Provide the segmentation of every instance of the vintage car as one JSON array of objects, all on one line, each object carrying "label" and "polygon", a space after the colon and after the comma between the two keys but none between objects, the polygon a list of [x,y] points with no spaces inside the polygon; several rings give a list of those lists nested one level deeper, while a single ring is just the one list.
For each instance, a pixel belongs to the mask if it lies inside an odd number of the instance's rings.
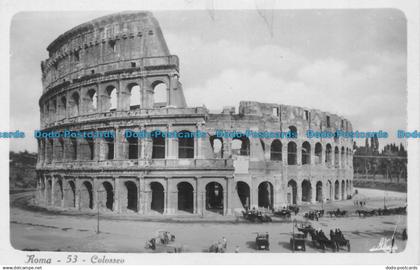
[{"label": "vintage car", "polygon": [[290,240],[290,245],[293,252],[296,250],[301,251],[299,250],[304,251],[306,250],[305,241],[306,237],[304,233],[297,233],[293,234]]},{"label": "vintage car", "polygon": [[257,233],[256,242],[256,249],[259,250],[269,250],[269,237],[268,233]]}]

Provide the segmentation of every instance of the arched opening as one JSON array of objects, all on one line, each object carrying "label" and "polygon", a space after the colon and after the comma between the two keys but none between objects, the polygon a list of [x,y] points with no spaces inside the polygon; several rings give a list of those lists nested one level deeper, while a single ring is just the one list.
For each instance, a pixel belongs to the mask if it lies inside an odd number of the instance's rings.
[{"label": "arched opening", "polygon": [[114,138],[110,137],[106,137],[108,138],[105,138],[106,147],[105,148],[105,158],[108,160],[113,160],[114,158]]},{"label": "arched opening", "polygon": [[288,204],[297,204],[297,183],[293,179],[289,181],[288,184],[287,200]]},{"label": "arched opening", "polygon": [[79,115],[80,98],[79,94],[76,92],[74,92],[71,97],[72,101],[72,116],[76,116]]},{"label": "arched opening", "polygon": [[223,158],[223,139],[215,136],[211,136],[209,137],[211,146],[213,150],[214,157],[217,158]]},{"label": "arched opening", "polygon": [[128,147],[128,159],[138,159],[138,140],[139,142],[138,138],[132,137],[127,137]]},{"label": "arched opening", "polygon": [[221,214],[223,214],[223,197],[224,197],[222,185],[216,182],[211,182],[206,185],[206,210]]},{"label": "arched opening", "polygon": [[59,143],[58,144],[59,148],[57,152],[57,158],[58,160],[62,160],[66,159],[64,157],[65,152],[63,151],[65,150],[64,147],[64,142],[63,138],[59,138],[58,141]]},{"label": "arched opening", "polygon": [[53,149],[54,147],[53,140],[51,139],[48,140],[47,149],[47,163],[51,163],[53,159]]},{"label": "arched opening", "polygon": [[315,164],[321,164],[322,162],[322,147],[321,142],[320,144],[319,142],[315,144]]},{"label": "arched opening", "polygon": [[245,209],[249,209],[250,207],[250,188],[248,184],[242,181],[239,181],[236,183],[236,187],[238,195],[242,205]]},{"label": "arched opening", "polygon": [[65,96],[62,96],[61,99],[61,114],[62,118],[65,118],[66,117],[67,105],[67,100]]},{"label": "arched opening", "polygon": [[194,189],[193,187],[190,183],[186,182],[181,182],[177,185],[178,193],[178,210],[183,211],[190,212],[188,213],[193,213],[194,209],[194,202],[193,198],[194,194]]},{"label": "arched opening", "polygon": [[318,181],[316,184],[316,201],[318,202],[322,202],[324,198],[323,197],[323,186],[321,181]]},{"label": "arched opening", "polygon": [[341,199],[344,200],[346,199],[346,194],[345,190],[346,186],[345,187],[345,182],[346,181],[342,180],[341,185]]},{"label": "arched opening", "polygon": [[117,108],[117,100],[118,102],[117,94],[117,89],[113,86],[109,86],[106,88],[106,92],[108,96],[108,100],[107,109],[106,111],[115,111]]},{"label": "arched opening", "polygon": [[98,199],[99,197],[99,204],[100,208],[104,208],[108,209],[112,211],[113,209],[114,198],[113,185],[106,181],[104,182],[103,182],[99,190],[98,189],[99,194]]},{"label": "arched opening", "polygon": [[258,185],[258,206],[261,207],[271,209],[273,209],[273,200],[274,202],[273,195],[273,186],[270,182],[266,181],[263,182]]},{"label": "arched opening", "polygon": [[87,95],[89,102],[89,111],[95,111],[97,108],[97,94],[95,90],[94,89],[90,89],[89,91],[88,89]]},{"label": "arched opening", "polygon": [[77,154],[78,156],[77,149],[78,151],[77,142],[76,138],[72,138],[70,139],[71,145],[71,149],[70,153],[72,161],[73,160],[77,160]]},{"label": "arched opening", "polygon": [[346,161],[345,158],[345,149],[343,146],[341,149],[341,168],[344,168],[345,166]]},{"label": "arched opening", "polygon": [[336,145],[334,152],[334,158],[335,168],[339,168],[339,149]]},{"label": "arched opening", "polygon": [[270,152],[270,160],[275,161],[281,161],[282,159],[282,144],[280,140],[276,139],[272,141]]},{"label": "arched opening", "polygon": [[292,142],[289,142],[288,145],[288,165],[296,165],[297,163],[297,147],[296,143]]},{"label": "arched opening", "polygon": [[138,192],[137,185],[132,181],[126,181],[125,184],[127,195],[127,209],[136,212],[138,211]]},{"label": "arched opening", "polygon": [[151,209],[160,213],[163,213],[164,211],[164,188],[161,183],[157,182],[152,182],[150,185],[152,193],[151,208]]},{"label": "arched opening", "polygon": [[166,84],[160,81],[158,81],[153,84],[152,85],[153,90],[154,94],[154,106],[155,108],[159,108],[167,106],[167,88]]},{"label": "arched opening", "polygon": [[128,87],[130,95],[130,110],[135,110],[140,108],[141,106],[141,94],[139,85],[135,84],[130,84]]},{"label": "arched opening", "polygon": [[291,134],[291,138],[297,138],[298,136],[297,128],[294,126],[289,126],[289,131]]},{"label": "arched opening", "polygon": [[154,131],[151,133],[152,141],[152,159],[164,159],[165,157],[165,139],[160,131]]},{"label": "arched opening", "polygon": [[302,201],[305,202],[311,202],[312,196],[312,188],[311,184],[309,180],[304,180],[302,183]]},{"label": "arched opening", "polygon": [[339,200],[340,192],[339,186],[339,182],[337,179],[335,182],[334,194],[335,193],[334,199],[337,200]]},{"label": "arched opening", "polygon": [[54,203],[53,201],[54,206],[59,207],[61,207],[61,205],[63,198],[63,184],[61,179],[60,179],[58,180],[57,180],[55,185],[54,188]]},{"label": "arched opening", "polygon": [[80,194],[80,208],[83,209],[93,209],[93,188],[91,183],[87,181],[86,181],[81,185]]},{"label": "arched opening", "polygon": [[239,137],[237,137],[233,138],[232,143],[232,153],[233,155],[248,156],[250,155],[250,142],[248,138],[243,134]]},{"label": "arched opening", "polygon": [[333,186],[330,180],[327,181],[327,185],[328,195],[327,200],[332,200],[334,198],[333,191]]},{"label": "arched opening", "polygon": [[326,147],[326,156],[325,163],[329,165],[333,164],[332,163],[332,148],[330,144],[327,144]]},{"label": "arched opening", "polygon": [[184,130],[178,133],[179,138],[178,139],[178,158],[194,158],[194,137],[192,133],[188,131]]},{"label": "arched opening", "polygon": [[302,145],[302,165],[309,164],[311,163],[311,147],[309,143],[310,142],[305,141]]},{"label": "arched opening", "polygon": [[65,197],[64,201],[65,203],[65,207],[69,207],[73,208],[77,205],[75,204],[76,192],[75,184],[73,181],[69,181],[67,182],[67,186],[65,189]]}]

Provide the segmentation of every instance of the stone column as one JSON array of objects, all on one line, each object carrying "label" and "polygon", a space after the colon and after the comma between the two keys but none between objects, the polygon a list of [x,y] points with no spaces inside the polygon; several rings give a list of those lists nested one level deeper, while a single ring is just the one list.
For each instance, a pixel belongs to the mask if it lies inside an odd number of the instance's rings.
[{"label": "stone column", "polygon": [[297,165],[301,166],[302,164],[302,145],[299,141],[295,141],[295,142],[297,146],[296,155],[297,155],[296,158],[296,165]]},{"label": "stone column", "polygon": [[54,206],[55,198],[55,186],[56,182],[55,177],[51,177],[51,198],[50,205]]},{"label": "stone column", "polygon": [[282,142],[282,159],[283,165],[288,165],[288,140]]},{"label": "stone column", "polygon": [[316,181],[315,182],[311,181],[310,184],[311,182],[311,203],[315,203],[316,201],[316,196],[317,192]]},{"label": "stone column", "polygon": [[115,177],[113,183],[114,181],[114,198],[113,211],[117,213],[119,213],[121,212],[120,205],[120,179],[117,177]]},{"label": "stone column", "polygon": [[80,210],[80,196],[81,182],[76,178],[74,178],[75,188],[75,208],[79,210]]},{"label": "stone column", "polygon": [[168,189],[169,191],[168,179],[166,176],[165,178],[164,185],[165,183],[164,190],[164,213],[165,215],[169,213],[168,208],[169,210],[170,205],[169,204],[169,194]]},{"label": "stone column", "polygon": [[297,184],[296,189],[296,202],[297,204],[301,204],[302,202],[302,189],[301,184],[302,186],[302,181],[299,181],[297,178],[296,181]]}]

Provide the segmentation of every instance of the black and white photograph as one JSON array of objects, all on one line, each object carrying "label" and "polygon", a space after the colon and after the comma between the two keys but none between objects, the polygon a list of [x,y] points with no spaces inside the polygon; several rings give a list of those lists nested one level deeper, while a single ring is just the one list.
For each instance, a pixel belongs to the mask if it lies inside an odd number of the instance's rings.
[{"label": "black and white photograph", "polygon": [[[286,256],[291,264],[310,258],[312,263],[383,264],[416,266],[419,262],[418,214],[419,172],[419,113],[418,64],[418,35],[411,41],[413,24],[418,32],[418,14],[412,20],[403,9],[388,7],[314,7],[293,8],[273,0],[251,1],[251,7],[223,8],[219,1],[185,1],[179,6],[141,8],[122,4],[119,10],[92,4],[81,9],[30,9],[12,13],[9,4],[4,4],[9,13],[5,49],[8,87],[1,90],[7,107],[0,133],[3,176],[10,179],[3,183],[2,214],[7,217],[0,256],[6,265],[87,264],[143,264],[142,256],[154,255],[153,263],[189,256],[210,256],[239,263],[238,256]],[[286,263],[271,257],[274,264]],[[19,259],[5,258],[18,253]],[[418,4],[410,2],[418,13]]]}]

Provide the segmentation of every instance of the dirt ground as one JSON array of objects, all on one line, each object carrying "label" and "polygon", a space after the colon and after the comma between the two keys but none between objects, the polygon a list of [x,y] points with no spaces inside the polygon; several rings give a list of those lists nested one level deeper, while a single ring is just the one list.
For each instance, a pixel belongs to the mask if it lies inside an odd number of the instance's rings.
[{"label": "dirt ground", "polygon": [[[159,246],[155,252],[171,252],[174,246],[179,247],[188,252],[206,252],[211,244],[215,243],[224,236],[228,240],[227,252],[278,252],[286,253],[291,251],[289,243],[293,228],[292,222],[275,217],[272,223],[257,224],[245,222],[240,217],[232,217],[212,216],[203,218],[195,216],[175,217],[135,217],[108,215],[100,215],[100,233],[97,235],[97,216],[93,213],[80,215],[70,212],[61,213],[44,211],[34,211],[21,205],[22,201],[31,199],[32,193],[11,195],[11,243],[14,248],[23,250],[98,252],[118,252],[131,253],[153,252],[144,247],[147,240],[156,235],[156,231],[161,230],[169,231],[176,236],[176,240],[169,247]],[[321,218],[317,221],[311,221],[313,227],[322,229],[328,236],[330,229],[340,228],[346,238],[350,240],[351,246],[351,252],[362,253],[368,252],[373,247],[378,245],[382,237],[392,238],[395,229],[396,233],[395,244],[397,248],[396,253],[404,250],[406,242],[401,240],[400,236],[402,231],[406,226],[406,215],[381,216],[361,218],[355,215],[354,211],[360,207],[355,207],[353,199],[315,206],[311,205],[303,206],[300,213],[292,218],[299,222],[305,221],[302,214],[310,209],[319,209],[323,208],[327,211],[334,209],[346,210],[350,213],[348,217],[335,218],[325,217]],[[355,199],[366,201],[365,209],[384,207],[384,196],[387,207],[405,206],[406,202],[406,193],[392,192],[359,188]],[[256,232],[267,232],[270,237],[270,251],[256,251],[255,246]],[[308,238],[306,242],[306,252],[324,252],[312,246]],[[348,252],[344,248],[339,252]]]}]

